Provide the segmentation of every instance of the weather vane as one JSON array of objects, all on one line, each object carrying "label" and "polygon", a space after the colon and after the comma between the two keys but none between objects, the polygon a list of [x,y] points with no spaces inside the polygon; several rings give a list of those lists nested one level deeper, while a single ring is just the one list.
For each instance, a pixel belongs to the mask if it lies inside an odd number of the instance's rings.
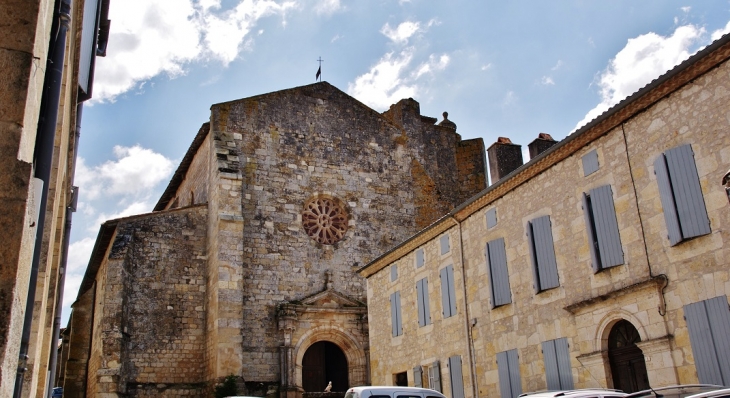
[{"label": "weather vane", "polygon": [[317,61],[319,62],[319,67],[316,73],[315,81],[316,80],[321,81],[321,64],[323,61],[320,56]]}]

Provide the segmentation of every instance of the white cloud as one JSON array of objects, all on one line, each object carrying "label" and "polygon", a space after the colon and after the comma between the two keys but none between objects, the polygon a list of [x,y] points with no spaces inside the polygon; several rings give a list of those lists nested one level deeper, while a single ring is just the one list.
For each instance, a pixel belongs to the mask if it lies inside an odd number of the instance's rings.
[{"label": "white cloud", "polygon": [[108,214],[103,213],[98,216],[96,220],[94,230],[100,225],[108,220],[111,220],[131,216],[140,214],[149,213],[153,208],[155,203],[151,201],[144,200],[142,201],[136,201],[130,204],[122,210],[116,213]]},{"label": "white cloud", "polygon": [[711,33],[711,40],[714,41],[719,39],[720,38],[724,35],[730,32],[730,20],[726,25],[726,26]]},{"label": "white cloud", "polygon": [[492,63],[488,63],[486,64],[481,66],[481,70],[484,71],[488,70],[492,68]]},{"label": "white cloud", "polygon": [[409,38],[419,31],[420,27],[420,22],[413,22],[407,21],[400,24],[395,28],[391,28],[389,24],[387,23],[384,25],[380,32],[387,37],[392,41],[397,44],[407,44]]},{"label": "white cloud", "polygon": [[77,296],[81,282],[89,261],[90,256],[96,240],[94,237],[87,237],[81,240],[71,243],[69,246],[66,275],[65,279],[63,303],[64,311],[71,305]]},{"label": "white cloud", "polygon": [[508,91],[505,95],[502,101],[502,105],[506,107],[511,106],[517,103],[518,99],[517,95],[512,91]]},{"label": "white cloud", "polygon": [[293,7],[293,2],[278,3],[272,0],[242,0],[232,9],[221,11],[220,0],[200,0],[194,3],[190,0],[129,0],[124,2],[111,2],[110,17],[113,21],[113,28],[110,33],[107,57],[97,59],[94,89],[94,101],[113,101],[115,97],[132,89],[140,83],[160,74],[166,74],[173,78],[184,74],[186,63],[202,59],[216,59],[226,65],[236,58],[241,50],[249,46],[244,40],[259,19],[271,14],[283,14],[289,8]]},{"label": "white cloud", "polygon": [[316,2],[315,11],[317,14],[330,15],[334,14],[336,12],[341,10],[342,6],[339,0],[320,0]]},{"label": "white cloud", "polygon": [[672,35],[667,37],[652,33],[648,33],[628,40],[626,46],[610,61],[608,66],[597,79],[597,84],[600,90],[601,102],[594,108],[576,125],[576,129],[590,121],[667,71],[688,58],[694,51],[705,34],[704,28],[691,25],[679,26]]},{"label": "white cloud", "polygon": [[546,85],[555,85],[555,84],[554,80],[550,77],[546,76],[543,76],[541,80],[541,84]]},{"label": "white cloud", "polygon": [[563,62],[562,60],[558,60],[555,66],[550,69],[553,71],[555,71],[559,69],[563,66]]},{"label": "white cloud", "polygon": [[689,13],[691,9],[691,7],[689,6],[683,6],[685,7],[680,7],[681,10],[685,13]]}]

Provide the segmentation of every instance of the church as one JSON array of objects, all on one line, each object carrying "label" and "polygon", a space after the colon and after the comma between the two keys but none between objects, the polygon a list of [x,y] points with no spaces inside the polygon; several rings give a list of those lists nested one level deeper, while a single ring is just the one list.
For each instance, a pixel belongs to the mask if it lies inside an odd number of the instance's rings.
[{"label": "church", "polygon": [[152,212],[108,221],[102,224],[64,336],[64,394],[68,397],[99,396],[212,396],[213,386],[230,375],[237,377],[240,393],[270,397],[297,398],[304,392],[322,392],[331,380],[333,391],[344,391],[351,386],[371,384],[371,364],[366,281],[357,271],[487,187],[485,147],[482,139],[462,140],[445,111],[443,121],[420,114],[419,103],[405,98],[380,114],[324,81],[315,84],[212,105],[209,122],[203,124]]}]

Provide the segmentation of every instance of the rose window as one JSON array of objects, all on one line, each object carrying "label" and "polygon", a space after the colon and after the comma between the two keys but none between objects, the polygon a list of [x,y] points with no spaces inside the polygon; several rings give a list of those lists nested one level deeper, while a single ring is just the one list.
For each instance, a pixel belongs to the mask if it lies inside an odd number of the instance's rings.
[{"label": "rose window", "polygon": [[318,197],[309,200],[305,205],[302,217],[303,228],[310,237],[322,244],[331,245],[342,239],[346,233],[348,220],[347,213],[340,201],[334,198]]}]

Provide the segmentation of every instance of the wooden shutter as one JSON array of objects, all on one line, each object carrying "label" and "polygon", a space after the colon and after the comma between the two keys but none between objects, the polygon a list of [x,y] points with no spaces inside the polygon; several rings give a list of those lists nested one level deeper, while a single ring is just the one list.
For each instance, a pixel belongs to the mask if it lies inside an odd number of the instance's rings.
[{"label": "wooden shutter", "polygon": [[397,280],[398,275],[397,264],[392,264],[390,267],[390,278],[391,282]]},{"label": "wooden shutter", "polygon": [[711,232],[709,222],[691,146],[684,145],[669,150],[665,152],[667,166],[670,178],[683,239],[704,235]]},{"label": "wooden shutter", "polygon": [[440,251],[441,255],[443,255],[449,252],[450,248],[449,236],[448,234],[446,235],[441,236],[440,241]]},{"label": "wooden shutter", "polygon": [[533,228],[532,222],[528,222],[526,228],[526,233],[527,237],[530,256],[531,264],[531,268],[533,275],[533,289],[535,293],[539,293],[541,290],[540,285],[540,278],[539,274],[537,270],[538,264],[535,247]]},{"label": "wooden shutter", "polygon": [[569,346],[568,343],[567,338],[562,338],[554,340],[556,358],[559,376],[560,386],[560,390],[570,390],[574,389],[572,373],[572,368],[570,362]]},{"label": "wooden shutter", "polygon": [[417,366],[413,368],[414,382],[414,386],[417,387],[422,387],[422,368],[421,366]]},{"label": "wooden shutter", "polygon": [[440,379],[440,362],[435,360],[429,368],[429,387],[434,390],[441,392],[442,391]]},{"label": "wooden shutter", "polygon": [[486,221],[487,227],[488,229],[493,227],[496,226],[497,222],[496,208],[492,208],[486,211]]},{"label": "wooden shutter", "polygon": [[391,294],[390,298],[391,306],[392,336],[398,336],[402,334],[401,314],[400,295],[399,291]]},{"label": "wooden shutter", "polygon": [[674,196],[672,189],[666,162],[664,154],[662,154],[654,161],[654,170],[657,180],[665,220],[667,229],[668,237],[671,247],[682,241],[682,235],[679,223]]},{"label": "wooden shutter", "polygon": [[416,252],[416,267],[419,268],[423,266],[425,262],[424,254],[424,250],[422,249],[418,249]]},{"label": "wooden shutter", "polygon": [[557,266],[554,249],[553,239],[551,229],[551,224],[549,216],[543,216],[532,221],[532,230],[534,242],[535,254],[537,261],[537,271],[539,275],[540,290],[545,290],[559,286]]},{"label": "wooden shutter", "polygon": [[547,386],[548,390],[561,390],[560,383],[560,378],[555,350],[554,340],[542,342],[542,348]]},{"label": "wooden shutter", "polygon": [[599,167],[598,158],[596,150],[595,149],[585,154],[582,158],[582,162],[583,166],[584,176],[587,176],[597,171]]},{"label": "wooden shutter", "polygon": [[462,369],[461,362],[461,357],[458,355],[449,357],[448,362],[449,371],[450,375],[450,380],[452,396],[451,398],[464,398],[464,390]]},{"label": "wooden shutter", "polygon": [[515,398],[517,394],[513,394],[511,388],[509,366],[509,362],[507,358],[507,352],[501,352],[497,354],[498,373],[500,389],[500,398]]},{"label": "wooden shutter", "polygon": [[430,316],[430,310],[428,294],[428,286],[427,277],[417,281],[416,289],[417,287],[418,317],[419,326],[423,326],[427,325],[431,323]]},{"label": "wooden shutter", "polygon": [[448,287],[449,297],[450,311],[450,315],[456,315],[456,306],[455,289],[454,274],[454,270],[453,265],[446,266],[447,272],[446,272],[448,279]]},{"label": "wooden shutter", "polygon": [[509,364],[510,384],[511,390],[515,397],[522,394],[521,382],[519,368],[519,362],[517,349],[507,351],[507,356]]},{"label": "wooden shutter", "polygon": [[501,238],[488,242],[486,248],[487,252],[486,257],[487,257],[491,291],[492,305],[493,308],[501,305],[507,304],[511,302],[511,296],[509,283],[509,279],[504,238]]},{"label": "wooden shutter", "polygon": [[590,190],[591,205],[593,217],[595,224],[596,237],[601,261],[600,263],[602,268],[606,268],[616,266],[624,263],[623,254],[613,199],[611,185],[606,185]]},{"label": "wooden shutter", "polygon": [[456,314],[456,303],[454,287],[454,282],[453,265],[450,265],[440,270],[442,302],[442,309],[443,317],[446,318]]},{"label": "wooden shutter", "polygon": [[586,225],[586,229],[588,237],[588,241],[591,257],[591,265],[594,273],[596,273],[602,269],[600,261],[600,257],[598,251],[598,246],[595,229],[595,223],[593,217],[592,208],[589,196],[584,193],[582,195],[582,205],[584,212],[584,216]]},{"label": "wooden shutter", "polygon": [[730,385],[730,311],[725,295],[684,306],[684,314],[689,332],[691,346],[700,383],[723,385]]}]

